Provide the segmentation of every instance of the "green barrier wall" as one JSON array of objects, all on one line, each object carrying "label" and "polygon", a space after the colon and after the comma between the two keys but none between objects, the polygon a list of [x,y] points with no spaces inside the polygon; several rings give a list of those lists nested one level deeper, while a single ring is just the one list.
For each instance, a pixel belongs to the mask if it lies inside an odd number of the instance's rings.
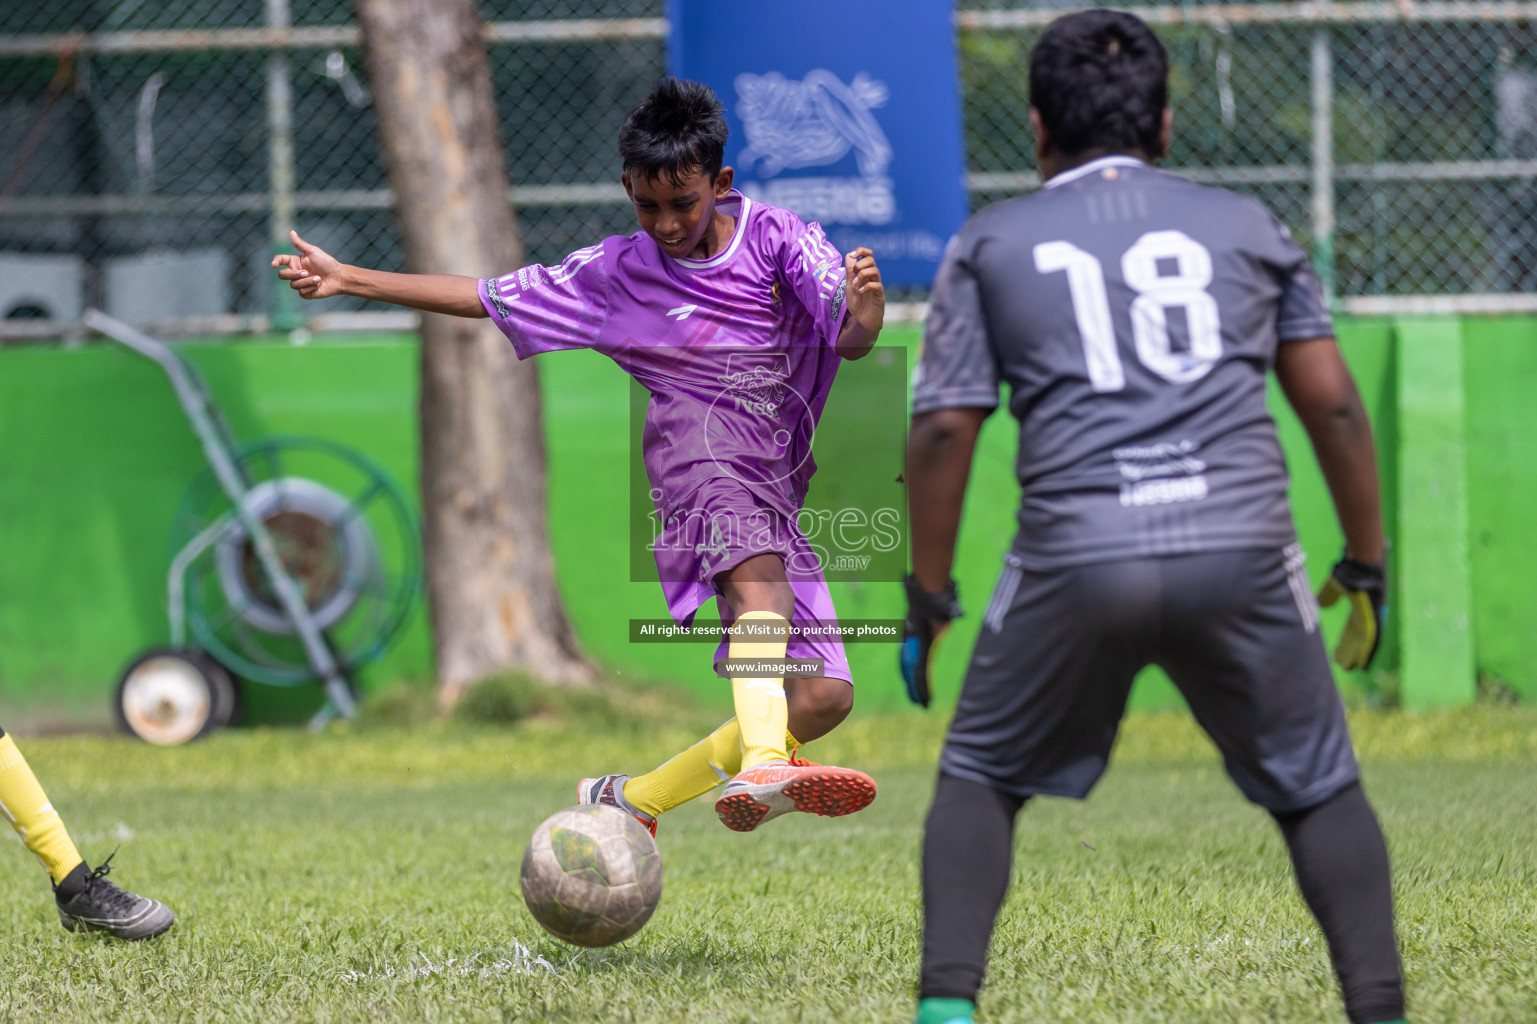
[{"label": "green barrier wall", "polygon": [[1472,623],[1477,667],[1482,679],[1498,691],[1537,701],[1537,545],[1532,541],[1537,495],[1537,406],[1532,393],[1537,384],[1537,319],[1482,317],[1463,319],[1463,333],[1470,562],[1473,594]]},{"label": "green barrier wall", "polygon": [[[119,346],[66,349],[17,348],[0,351],[0,711],[6,719],[99,724],[110,720],[110,694],[118,671],[138,650],[168,641],[164,594],[172,518],[182,495],[206,462],[166,378],[157,365]],[[273,434],[312,434],[362,449],[415,493],[416,458],[414,345],[395,337],[348,344],[329,342],[308,347],[256,342],[187,346],[185,350],[205,376],[235,434],[242,441]],[[247,690],[249,717],[257,721],[297,718],[318,705],[317,691],[252,687]],[[428,674],[430,647],[419,615],[393,653],[365,681]]]},{"label": "green barrier wall", "polygon": [[[101,724],[110,720],[110,689],[121,666],[137,650],[165,641],[164,588],[168,532],[177,502],[204,462],[160,369],[117,346],[79,349],[19,348],[0,350],[0,725]],[[587,352],[542,358],[550,452],[552,532],[561,587],[587,650],[622,678],[680,681],[703,699],[726,703],[725,688],[710,675],[708,646],[630,644],[627,621],[664,615],[656,584],[627,582],[628,379],[608,362]],[[1526,699],[1537,699],[1537,555],[1524,536],[1537,491],[1537,411],[1524,392],[1537,375],[1537,319],[1510,317],[1460,320],[1462,334],[1471,627],[1478,670],[1488,683]],[[185,345],[184,351],[204,373],[239,439],[296,432],[327,437],[367,452],[413,491],[417,471],[415,340],[391,337],[315,341],[304,347],[269,341]],[[998,414],[987,423],[973,473],[957,573],[970,614],[947,641],[939,662],[939,698],[952,698],[1014,521],[1013,420]],[[1341,324],[1342,345],[1377,425],[1390,534],[1397,534],[1400,462],[1415,467],[1416,451],[1400,451],[1399,324],[1353,319]],[[1299,426],[1279,399],[1273,403],[1293,474],[1293,502],[1312,577],[1321,580],[1341,546],[1331,507]],[[848,647],[863,709],[902,705],[893,648],[875,643]],[[421,608],[400,643],[361,680],[366,688],[430,677],[430,652]],[[248,721],[298,721],[318,704],[317,691],[250,687]],[[844,617],[881,618],[901,615],[898,587],[891,584],[841,584],[834,595]],[[1401,625],[1395,595],[1383,653],[1372,677],[1341,675],[1347,692],[1397,694]],[[1151,672],[1133,695],[1136,706],[1164,706],[1177,700],[1167,682]],[[889,342],[916,347],[916,329],[888,330]],[[1323,616],[1331,637],[1341,624],[1338,609]]]}]

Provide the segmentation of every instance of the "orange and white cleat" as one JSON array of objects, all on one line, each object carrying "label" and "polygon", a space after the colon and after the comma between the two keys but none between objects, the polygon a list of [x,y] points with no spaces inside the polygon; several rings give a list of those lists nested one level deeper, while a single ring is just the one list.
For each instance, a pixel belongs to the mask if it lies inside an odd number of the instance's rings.
[{"label": "orange and white cleat", "polygon": [[721,822],[734,831],[749,833],[768,820],[792,810],[824,816],[841,816],[854,813],[868,806],[876,797],[876,784],[870,776],[857,770],[817,764],[792,757],[790,762],[771,762],[743,770],[729,782],[714,807]]}]

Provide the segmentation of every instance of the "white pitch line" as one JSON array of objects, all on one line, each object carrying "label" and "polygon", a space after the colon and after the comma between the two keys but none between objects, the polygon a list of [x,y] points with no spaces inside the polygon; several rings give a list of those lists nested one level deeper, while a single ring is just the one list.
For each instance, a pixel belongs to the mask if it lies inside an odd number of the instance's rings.
[{"label": "white pitch line", "polygon": [[510,949],[476,951],[466,956],[455,956],[435,963],[425,956],[400,967],[387,966],[377,971],[346,970],[341,972],[341,979],[350,983],[398,978],[405,980],[419,980],[441,975],[446,976],[476,977],[486,979],[514,974],[529,975],[546,974],[555,975],[561,972],[544,958],[535,954],[519,941],[512,940]]}]

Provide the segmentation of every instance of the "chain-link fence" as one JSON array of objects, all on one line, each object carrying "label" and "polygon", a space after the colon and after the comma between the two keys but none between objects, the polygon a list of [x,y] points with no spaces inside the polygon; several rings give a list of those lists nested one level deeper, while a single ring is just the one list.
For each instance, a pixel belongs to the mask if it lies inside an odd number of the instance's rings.
[{"label": "chain-link fence", "polygon": [[[236,332],[273,325],[269,251],[290,222],[351,261],[398,269],[401,255],[348,0],[46,0],[30,7],[11,5],[0,36],[0,335],[55,334],[91,303],[132,321]],[[1133,8],[1155,23],[1171,54],[1176,136],[1168,167],[1257,195],[1311,246],[1347,309],[1537,309],[1537,3],[1397,2],[1164,5]],[[663,0],[484,0],[494,80],[521,227],[530,259],[546,263],[600,236],[634,229],[616,178],[614,142],[619,120],[666,69]],[[1034,188],[1025,84],[1029,49],[1058,9],[992,0],[965,0],[956,20],[973,206]],[[338,300],[319,325],[362,322],[365,305]]]},{"label": "chain-link fence", "polygon": [[[1537,309],[1537,103],[1537,4],[1432,3],[1403,0],[1395,3],[1168,5],[1135,8],[1154,23],[1170,54],[1174,142],[1167,166],[1196,178],[1252,193],[1312,246],[1320,268],[1348,309],[1375,311],[1426,309]],[[1055,12],[1000,3],[959,15],[968,156],[974,200],[981,203],[1032,187],[1025,79],[1029,50]]]}]

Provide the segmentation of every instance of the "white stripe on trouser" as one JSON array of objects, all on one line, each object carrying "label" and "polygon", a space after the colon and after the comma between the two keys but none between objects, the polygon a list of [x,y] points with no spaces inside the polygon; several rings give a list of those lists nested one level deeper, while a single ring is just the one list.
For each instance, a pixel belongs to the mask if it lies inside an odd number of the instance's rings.
[{"label": "white stripe on trouser", "polygon": [[1312,593],[1304,570],[1306,556],[1299,544],[1294,543],[1286,547],[1283,551],[1288,582],[1297,608],[1306,632],[1311,634],[1317,630],[1319,620],[1316,599]]},{"label": "white stripe on trouser", "polygon": [[1007,564],[998,582],[984,618],[984,624],[993,633],[999,632],[1016,593],[1022,576],[1021,569],[1011,564]]}]

